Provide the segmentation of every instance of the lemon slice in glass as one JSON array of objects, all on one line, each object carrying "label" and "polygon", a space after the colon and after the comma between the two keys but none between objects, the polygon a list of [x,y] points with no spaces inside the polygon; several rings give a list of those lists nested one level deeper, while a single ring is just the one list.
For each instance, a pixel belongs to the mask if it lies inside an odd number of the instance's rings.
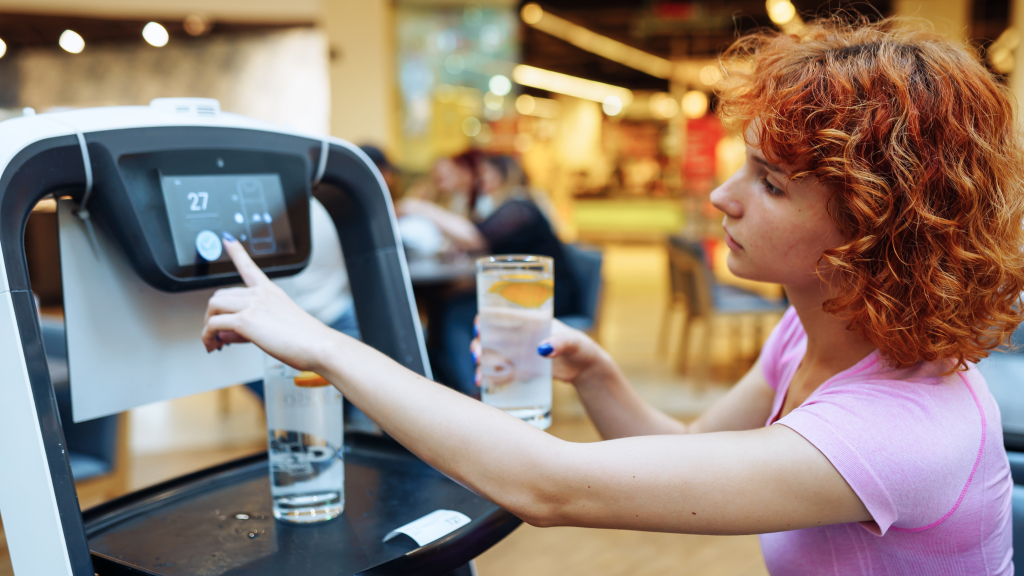
[{"label": "lemon slice in glass", "polygon": [[294,377],[293,381],[296,386],[310,388],[329,386],[329,382],[317,373],[308,371],[303,371]]},{"label": "lemon slice in glass", "polygon": [[[514,281],[503,281],[493,284],[488,292],[497,294],[509,301],[525,308],[538,308],[553,296],[553,280],[542,280],[530,282]],[[518,275],[510,275],[509,278]]]}]

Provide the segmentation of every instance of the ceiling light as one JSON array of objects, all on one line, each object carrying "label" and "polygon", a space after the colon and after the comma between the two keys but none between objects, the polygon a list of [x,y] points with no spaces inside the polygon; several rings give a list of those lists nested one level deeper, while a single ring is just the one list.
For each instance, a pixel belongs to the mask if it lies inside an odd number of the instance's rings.
[{"label": "ceiling light", "polygon": [[544,11],[538,4],[531,2],[524,6],[521,11],[521,18],[526,24],[533,25],[539,23],[544,16]]},{"label": "ceiling light", "polygon": [[717,83],[722,77],[721,71],[718,65],[709,64],[701,69],[699,73],[699,78],[702,83],[708,86],[711,86]]},{"label": "ceiling light", "polygon": [[5,55],[7,50],[7,46],[5,42],[2,40],[0,40],[0,58],[1,58]]},{"label": "ceiling light", "polygon": [[675,71],[675,65],[670,60],[651,54],[590,30],[569,21],[545,12],[537,5],[532,3],[525,5],[521,13],[524,22],[533,27],[592,53],[659,78],[671,78]]},{"label": "ceiling light", "polygon": [[183,27],[186,33],[192,36],[200,36],[208,33],[211,27],[209,20],[202,16],[197,14],[191,14],[186,17],[183,22]]},{"label": "ceiling light", "polygon": [[166,29],[158,23],[154,22],[148,22],[143,29],[142,34],[146,42],[155,47],[163,47],[169,42],[169,35]]},{"label": "ceiling light", "polygon": [[490,80],[488,85],[491,92],[499,96],[504,96],[510,93],[512,87],[511,82],[505,75],[494,75]]},{"label": "ceiling light", "polygon": [[693,90],[686,93],[682,99],[682,110],[685,117],[691,119],[695,119],[703,117],[707,113],[709,103],[707,95],[697,90]]},{"label": "ceiling light", "polygon": [[1005,30],[987,49],[988,59],[994,70],[1001,74],[1008,74],[1013,70],[1015,63],[1014,53],[1021,42],[1021,35],[1015,28],[1011,27]]},{"label": "ceiling light", "polygon": [[603,104],[609,97],[614,96],[618,99],[622,106],[628,106],[633,98],[632,92],[628,89],[525,65],[517,65],[513,70],[512,78],[519,84],[570,96],[594,101]]},{"label": "ceiling light", "polygon": [[604,113],[610,116],[616,116],[620,112],[622,112],[622,100],[619,100],[618,96],[608,96],[601,105],[601,110],[604,110]]},{"label": "ceiling light", "polygon": [[77,54],[83,51],[85,46],[84,39],[77,33],[69,29],[62,33],[59,39],[59,46],[69,53]]},{"label": "ceiling light", "polygon": [[790,0],[767,0],[766,5],[769,17],[774,23],[781,26],[791,21],[796,15],[796,11],[795,7]]}]

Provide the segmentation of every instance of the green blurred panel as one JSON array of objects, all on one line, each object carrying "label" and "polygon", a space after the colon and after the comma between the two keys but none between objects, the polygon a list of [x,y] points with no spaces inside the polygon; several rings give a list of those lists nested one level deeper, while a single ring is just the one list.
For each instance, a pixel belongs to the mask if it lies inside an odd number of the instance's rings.
[{"label": "green blurred panel", "polygon": [[574,210],[577,228],[580,232],[633,232],[656,233],[673,233],[678,231],[684,223],[682,206],[679,202],[671,200],[588,200],[576,201]]}]

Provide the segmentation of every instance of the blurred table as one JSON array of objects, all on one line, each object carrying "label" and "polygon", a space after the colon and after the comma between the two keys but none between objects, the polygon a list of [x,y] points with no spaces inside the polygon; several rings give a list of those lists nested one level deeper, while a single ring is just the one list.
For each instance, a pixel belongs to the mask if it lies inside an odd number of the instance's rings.
[{"label": "blurred table", "polygon": [[[464,299],[475,292],[476,257],[462,255],[452,258],[408,259],[409,274],[421,320],[425,328],[425,336],[428,354],[433,365],[437,367],[441,356],[442,323],[446,308],[453,298]],[[434,377],[439,381],[451,385],[441,373],[435,373]]]},{"label": "blurred table", "polygon": [[445,285],[463,281],[471,281],[475,279],[476,270],[475,259],[467,256],[448,260],[438,258],[416,259],[408,259],[408,268],[411,282],[414,287],[422,286]]}]

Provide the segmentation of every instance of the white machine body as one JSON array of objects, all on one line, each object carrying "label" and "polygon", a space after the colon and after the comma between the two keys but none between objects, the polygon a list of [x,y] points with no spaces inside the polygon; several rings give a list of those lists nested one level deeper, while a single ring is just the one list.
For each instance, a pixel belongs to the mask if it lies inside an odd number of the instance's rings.
[{"label": "white machine body", "polygon": [[[63,199],[59,206],[60,237],[70,375],[75,421],[80,421],[123,411],[141,405],[260,378],[262,371],[261,353],[252,345],[234,346],[224,352],[207,354],[198,338],[205,306],[212,289],[170,294],[155,289],[139,279],[111,238],[98,229],[93,241],[83,222],[71,212],[75,203]],[[6,266],[0,250],[0,439],[0,507],[15,575],[79,576],[72,566],[61,516],[81,513],[59,506],[28,370]],[[323,173],[327,145],[341,147],[370,163],[361,150],[337,138],[298,133],[279,126],[220,111],[216,101],[197,99],[160,99],[149,106],[98,108],[21,117],[0,123],[0,175],[20,152],[37,142],[55,137],[134,128],[161,127],[226,127],[294,135],[325,143],[319,173]],[[389,195],[385,195],[410,309],[416,311]],[[418,318],[413,314],[419,351],[426,375],[430,375]],[[381,191],[388,190],[379,173],[374,170]]]}]

